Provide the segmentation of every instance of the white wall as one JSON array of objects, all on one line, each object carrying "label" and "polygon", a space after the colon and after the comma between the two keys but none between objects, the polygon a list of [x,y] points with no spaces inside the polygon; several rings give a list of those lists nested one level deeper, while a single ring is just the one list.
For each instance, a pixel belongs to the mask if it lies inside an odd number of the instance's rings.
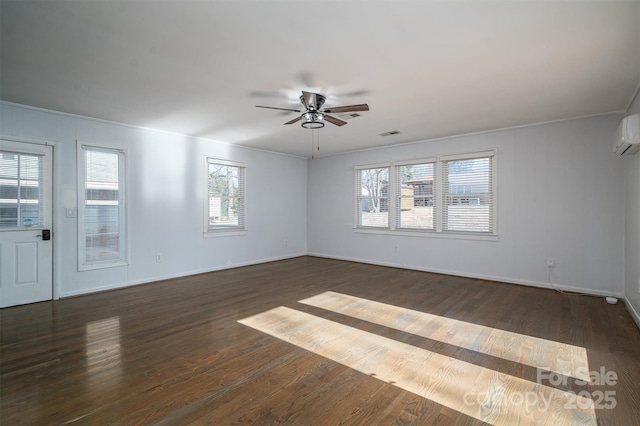
[{"label": "white wall", "polygon": [[[546,256],[554,256],[558,265],[551,271],[551,282],[564,288],[579,289],[600,294],[625,294],[636,310],[640,312],[640,296],[637,291],[640,274],[640,156],[621,158],[611,154],[611,135],[622,116],[609,115],[356,152],[311,160],[266,152],[5,103],[0,103],[0,136],[18,139],[25,138],[55,143],[56,179],[56,280],[61,297],[193,273],[295,256],[304,253],[520,283],[547,286]],[[497,147],[498,209],[498,242],[353,233],[354,165],[481,150]],[[130,266],[83,272],[77,272],[77,219],[64,217],[64,208],[76,206],[76,140],[103,144],[116,143],[129,147],[129,228]],[[202,238],[203,192],[203,155],[247,163],[248,234],[242,237]],[[164,262],[155,263],[155,253],[163,253]],[[640,110],[638,99],[630,112]]]},{"label": "white wall", "polygon": [[[191,138],[0,102],[0,135],[9,139],[25,138],[54,143],[56,204],[54,209],[55,275],[60,297],[79,294],[165,278],[301,255],[306,253],[306,159],[258,151],[217,142]],[[128,186],[129,266],[77,272],[77,219],[64,217],[65,207],[76,207],[76,140],[100,144],[118,144],[128,147]],[[203,238],[204,155],[245,163],[247,167],[247,234],[243,236]],[[162,253],[164,258],[160,264],[155,261],[155,253]]]},{"label": "white wall", "polygon": [[[597,294],[623,294],[623,242],[624,228],[622,159],[612,154],[611,136],[621,117],[616,114],[594,117],[363,151],[313,160],[308,165],[308,250],[310,254],[519,283],[548,286],[547,256],[553,256],[558,264],[551,271],[551,282],[563,288],[588,291]],[[498,241],[473,241],[469,240],[354,233],[354,165],[404,160],[443,154],[479,151],[497,147],[497,217]]]},{"label": "white wall", "polygon": [[[640,327],[640,211],[640,154],[624,157],[625,206],[625,295],[635,313],[636,320]],[[628,113],[640,113],[640,95],[637,96]]]}]

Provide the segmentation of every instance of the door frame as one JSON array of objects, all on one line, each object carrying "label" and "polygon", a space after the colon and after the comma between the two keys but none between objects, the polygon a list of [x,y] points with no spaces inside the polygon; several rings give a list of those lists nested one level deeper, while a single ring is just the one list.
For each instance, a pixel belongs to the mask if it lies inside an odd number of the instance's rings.
[{"label": "door frame", "polygon": [[52,300],[59,300],[60,296],[60,291],[59,287],[60,279],[60,260],[58,254],[62,252],[61,249],[60,233],[61,225],[61,217],[58,213],[60,202],[60,164],[59,151],[60,143],[52,141],[15,136],[0,133],[0,139],[12,142],[27,144],[51,146],[52,150],[52,181],[51,185],[52,195],[51,201],[52,233]]}]

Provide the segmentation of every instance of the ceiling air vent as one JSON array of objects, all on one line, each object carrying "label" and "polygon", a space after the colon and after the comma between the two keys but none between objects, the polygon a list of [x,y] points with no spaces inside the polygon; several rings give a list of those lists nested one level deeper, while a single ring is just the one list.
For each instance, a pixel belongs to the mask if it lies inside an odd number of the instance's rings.
[{"label": "ceiling air vent", "polygon": [[394,131],[384,132],[386,133],[381,133],[380,136],[388,136],[393,135],[400,134],[400,131],[396,130],[392,130]]},{"label": "ceiling air vent", "polygon": [[344,120],[349,120],[358,117],[360,117],[360,114],[356,113],[347,113],[349,114],[344,114],[337,116]]}]

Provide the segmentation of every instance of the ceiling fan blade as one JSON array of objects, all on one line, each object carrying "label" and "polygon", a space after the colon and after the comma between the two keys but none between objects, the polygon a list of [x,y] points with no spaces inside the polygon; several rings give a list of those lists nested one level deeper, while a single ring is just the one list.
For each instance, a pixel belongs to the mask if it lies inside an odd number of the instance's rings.
[{"label": "ceiling fan blade", "polygon": [[270,98],[282,98],[280,99],[286,98],[284,97],[286,96],[279,92],[275,91],[274,92],[258,90],[254,90],[249,93],[249,96],[253,97]]},{"label": "ceiling fan blade", "polygon": [[262,106],[258,105],[255,107],[262,108],[271,109],[287,111],[297,112],[301,112],[300,110],[284,108],[274,107],[266,106]]},{"label": "ceiling fan blade", "polygon": [[369,95],[370,94],[370,90],[362,89],[364,90],[356,90],[349,92],[344,92],[332,93],[332,98],[352,97]]},{"label": "ceiling fan blade", "polygon": [[328,115],[324,115],[324,120],[329,122],[335,125],[340,126],[347,124],[347,122]]},{"label": "ceiling fan blade", "polygon": [[359,111],[369,111],[369,106],[366,104],[357,104],[359,105],[354,105],[328,108],[324,109],[323,112],[330,113],[356,112]]},{"label": "ceiling fan blade", "polygon": [[284,123],[284,125],[289,125],[301,120],[302,116],[298,116],[298,117],[288,122]]}]

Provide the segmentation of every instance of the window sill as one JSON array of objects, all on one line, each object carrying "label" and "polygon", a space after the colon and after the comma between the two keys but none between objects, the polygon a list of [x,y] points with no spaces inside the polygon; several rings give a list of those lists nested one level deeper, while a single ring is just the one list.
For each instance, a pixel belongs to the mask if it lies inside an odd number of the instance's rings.
[{"label": "window sill", "polygon": [[499,235],[466,233],[444,232],[427,231],[407,230],[394,230],[386,229],[364,228],[353,228],[354,233],[371,234],[388,235],[410,237],[430,238],[453,239],[485,241],[499,241]]},{"label": "window sill", "polygon": [[111,262],[107,262],[88,264],[80,265],[77,270],[81,272],[86,271],[100,269],[115,267],[119,267],[128,266],[128,261],[113,261]]},{"label": "window sill", "polygon": [[227,237],[234,236],[243,236],[248,234],[248,231],[245,229],[223,229],[219,230],[211,230],[203,232],[203,238]]}]

